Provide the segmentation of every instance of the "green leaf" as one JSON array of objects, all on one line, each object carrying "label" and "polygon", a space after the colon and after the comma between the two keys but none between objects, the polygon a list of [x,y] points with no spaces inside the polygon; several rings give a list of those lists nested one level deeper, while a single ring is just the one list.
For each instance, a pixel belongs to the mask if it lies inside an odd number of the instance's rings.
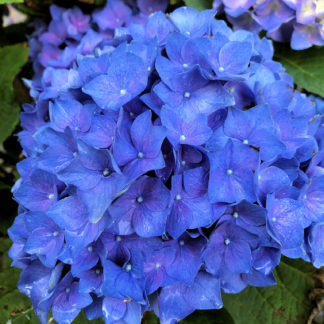
[{"label": "green leaf", "polygon": [[314,288],[315,284],[312,275],[314,271],[311,265],[301,260],[290,260],[283,258],[281,264],[276,268],[275,273],[277,280],[277,285],[269,287],[248,287],[240,293],[234,295],[224,294],[223,299],[224,305],[236,324],[249,324],[253,323],[274,324],[282,324],[286,323],[297,324],[302,324],[306,323],[313,306],[308,297],[309,292]]},{"label": "green leaf", "polygon": [[324,47],[313,47],[309,49],[301,51],[295,51],[291,49],[288,45],[277,44],[275,48],[275,59],[282,63],[286,70],[294,79],[295,84],[300,87],[310,92],[324,97]]},{"label": "green leaf", "polygon": [[20,109],[14,94],[13,85],[14,79],[22,67],[27,62],[28,56],[28,49],[22,44],[15,44],[17,45],[7,46],[0,48],[0,85],[1,83],[0,94],[1,99],[0,104],[0,143],[2,143],[14,130],[19,120],[19,113]]},{"label": "green leaf", "polygon": [[184,1],[186,5],[195,9],[199,11],[205,10],[206,9],[211,9],[213,1],[211,0],[184,0]]},{"label": "green leaf", "polygon": [[0,0],[0,4],[6,4],[19,3],[23,3],[24,0]]},{"label": "green leaf", "polygon": [[160,324],[160,322],[158,318],[153,311],[149,312],[144,313],[141,324]]},{"label": "green leaf", "polygon": [[19,277],[20,270],[10,267],[11,261],[7,255],[11,242],[8,238],[0,238],[0,323],[25,324],[34,324],[38,323],[37,317],[35,315],[32,308],[31,301],[27,297],[20,293],[16,287]]}]

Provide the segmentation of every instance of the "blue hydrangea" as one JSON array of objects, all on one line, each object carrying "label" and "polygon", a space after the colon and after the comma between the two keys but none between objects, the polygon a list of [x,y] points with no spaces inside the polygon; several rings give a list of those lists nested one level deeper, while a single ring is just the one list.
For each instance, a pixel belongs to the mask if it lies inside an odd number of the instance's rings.
[{"label": "blue hydrangea", "polygon": [[105,8],[95,11],[91,16],[83,14],[78,8],[66,9],[51,6],[52,20],[48,26],[40,25],[30,39],[31,51],[35,72],[34,80],[25,80],[36,102],[24,105],[21,115],[22,130],[18,135],[25,157],[17,166],[20,177],[13,189],[14,198],[19,204],[19,214],[8,233],[14,244],[9,253],[15,267],[22,269],[18,288],[31,299],[38,318],[45,324],[50,309],[58,324],[71,323],[83,308],[88,320],[102,317],[107,324],[120,323],[139,324],[144,311],[154,310],[163,324],[175,323],[197,309],[217,309],[222,307],[221,292],[238,293],[248,285],[265,286],[277,283],[272,271],[279,264],[281,255],[310,261],[317,267],[324,265],[323,229],[324,223],[324,153],[323,100],[302,94],[294,89],[293,81],[280,64],[272,60],[273,50],[271,41],[248,31],[232,31],[222,20],[214,20],[214,10],[199,12],[184,6],[167,15],[158,10],[165,10],[166,2],[147,0],[127,5],[119,0],[111,0]]},{"label": "blue hydrangea", "polygon": [[214,9],[219,13],[225,13],[227,18],[233,25],[235,30],[243,29],[258,32],[262,30],[267,31],[267,36],[277,41],[284,42],[290,42],[292,48],[296,50],[300,50],[308,48],[314,45],[324,45],[324,34],[323,30],[324,18],[324,8],[321,0],[263,0],[259,1],[255,0],[214,0],[213,5]]}]

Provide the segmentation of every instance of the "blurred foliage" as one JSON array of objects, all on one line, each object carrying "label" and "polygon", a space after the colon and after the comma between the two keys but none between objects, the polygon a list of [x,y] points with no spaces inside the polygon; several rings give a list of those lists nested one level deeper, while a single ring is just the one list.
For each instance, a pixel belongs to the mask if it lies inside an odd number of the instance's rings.
[{"label": "blurred foliage", "polygon": [[0,4],[11,4],[18,3],[22,3],[25,1],[23,0],[0,0]]},{"label": "blurred foliage", "polygon": [[13,45],[13,44],[22,43],[26,41],[26,35],[32,31],[31,27],[27,25],[29,24],[27,23],[20,23],[18,24],[14,24],[9,26],[5,28],[1,28],[0,31],[0,46]]},{"label": "blurred foliage", "polygon": [[0,85],[1,83],[0,94],[1,99],[0,106],[0,143],[2,143],[13,131],[18,123],[20,110],[13,88],[13,82],[16,76],[27,61],[28,57],[28,48],[22,44],[17,44],[15,45],[5,46],[0,49],[0,58],[1,56],[0,65]]},{"label": "blurred foliage", "polygon": [[[17,93],[14,89],[14,84],[20,81],[15,81],[18,74],[27,61],[28,57],[28,47],[24,44],[20,43],[18,44],[5,46],[0,49],[0,95],[1,99],[0,104],[0,191],[2,203],[0,213],[0,234],[6,234],[7,229],[11,224],[16,214],[17,206],[12,199],[10,190],[15,180],[15,166],[19,159],[20,149],[16,139],[12,134],[16,128],[19,121],[20,103],[17,97]],[[1,46],[8,34],[5,32],[0,35]]]}]

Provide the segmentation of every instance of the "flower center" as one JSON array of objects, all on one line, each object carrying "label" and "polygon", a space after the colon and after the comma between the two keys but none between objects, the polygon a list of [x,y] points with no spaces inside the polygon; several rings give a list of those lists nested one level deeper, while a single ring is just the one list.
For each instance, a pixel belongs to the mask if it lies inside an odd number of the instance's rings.
[{"label": "flower center", "polygon": [[185,135],[181,135],[180,137],[180,141],[185,141],[186,140],[186,136]]},{"label": "flower center", "polygon": [[103,174],[104,177],[108,177],[110,174],[111,173],[109,169],[107,168],[105,169],[104,169],[102,174]]},{"label": "flower center", "polygon": [[234,173],[233,172],[231,169],[227,169],[229,170],[226,170],[226,174],[229,176],[230,176]]},{"label": "flower center", "polygon": [[101,54],[101,49],[98,47],[97,46],[94,50],[94,53],[95,57],[99,57]]},{"label": "flower center", "polygon": [[138,158],[141,159],[145,158],[144,157],[144,153],[143,152],[139,152],[138,154]]}]

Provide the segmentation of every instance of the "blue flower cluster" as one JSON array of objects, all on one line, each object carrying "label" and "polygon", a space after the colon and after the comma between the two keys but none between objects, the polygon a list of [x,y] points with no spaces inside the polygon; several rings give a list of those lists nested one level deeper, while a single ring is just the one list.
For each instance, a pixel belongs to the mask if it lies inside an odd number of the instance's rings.
[{"label": "blue flower cluster", "polygon": [[283,42],[287,42],[291,41],[291,47],[296,50],[300,50],[308,48],[314,45],[324,45],[324,4],[323,0],[247,0],[214,0],[213,7],[220,13],[225,12],[227,18],[233,25],[235,29],[243,29],[253,31],[267,30],[267,36],[277,41]]},{"label": "blue flower cluster", "polygon": [[[36,103],[25,106],[21,116],[22,131],[18,134],[26,158],[17,165],[21,177],[13,188],[14,198],[19,204],[19,214],[9,232],[13,245],[9,253],[14,266],[23,269],[18,286],[21,292],[30,297],[40,321],[45,324],[50,309],[58,324],[70,324],[83,308],[89,320],[102,317],[106,324],[120,323],[139,324],[144,311],[154,310],[163,324],[175,323],[197,309],[217,309],[222,307],[221,292],[236,294],[248,285],[263,286],[275,284],[273,269],[279,264],[281,255],[308,260],[318,267],[324,264],[324,125],[323,121],[324,105],[320,99],[307,97],[294,89],[292,80],[280,64],[272,60],[273,50],[271,41],[246,31],[233,31],[222,21],[214,19],[214,9],[200,12],[184,6],[167,15],[160,11],[149,15],[117,1],[110,0],[104,9],[93,14],[91,19],[76,8],[69,10],[52,7],[53,19],[49,27],[34,34],[31,41],[36,73],[34,80],[29,82]],[[138,1],[138,7],[153,9],[159,1]]]}]

